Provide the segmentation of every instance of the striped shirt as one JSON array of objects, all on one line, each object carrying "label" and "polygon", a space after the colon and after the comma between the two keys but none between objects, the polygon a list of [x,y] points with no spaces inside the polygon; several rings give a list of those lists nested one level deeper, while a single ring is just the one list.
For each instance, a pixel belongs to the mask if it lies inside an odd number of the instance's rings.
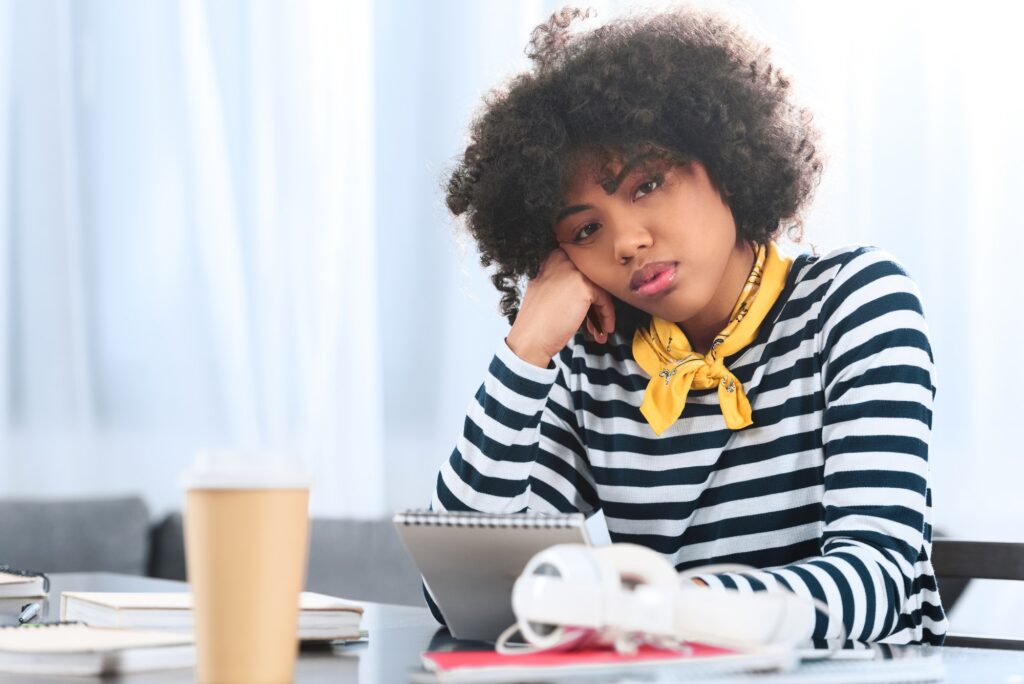
[{"label": "striped shirt", "polygon": [[850,638],[866,641],[941,643],[947,625],[931,564],[931,499],[927,458],[935,386],[932,354],[918,290],[901,266],[882,250],[849,246],[822,256],[796,256],[781,294],[752,343],[725,361],[742,384],[752,407],[754,424],[737,432],[726,428],[715,389],[690,391],[681,419],[657,437],[638,410],[650,378],[632,358],[631,340],[615,334],[603,345],[577,335],[546,369],[527,364],[502,343],[467,414],[461,439],[438,475],[432,506],[435,510],[518,511],[604,513],[611,541],[642,544],[661,553],[680,570],[719,563],[739,563],[755,568],[748,572],[700,575],[711,586],[750,591],[790,591],[827,603],[828,613],[815,616],[814,638],[838,638],[841,624]]}]

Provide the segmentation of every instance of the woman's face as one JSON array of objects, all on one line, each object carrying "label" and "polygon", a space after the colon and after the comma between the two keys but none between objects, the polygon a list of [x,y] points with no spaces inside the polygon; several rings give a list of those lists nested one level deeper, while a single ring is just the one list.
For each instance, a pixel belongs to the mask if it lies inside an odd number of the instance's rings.
[{"label": "woman's face", "polygon": [[694,161],[683,164],[641,158],[633,160],[615,161],[600,169],[594,164],[582,164],[570,184],[555,225],[556,239],[580,272],[611,295],[636,308],[663,319],[683,324],[713,316],[724,306],[727,317],[740,290],[729,286],[738,261],[751,250],[738,242],[733,215],[701,163]]}]

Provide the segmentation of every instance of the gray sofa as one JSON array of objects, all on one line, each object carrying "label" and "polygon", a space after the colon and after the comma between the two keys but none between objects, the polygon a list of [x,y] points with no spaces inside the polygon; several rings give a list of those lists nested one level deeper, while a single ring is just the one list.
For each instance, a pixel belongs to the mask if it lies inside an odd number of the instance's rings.
[{"label": "gray sofa", "polygon": [[[181,516],[178,512],[153,522],[144,501],[135,497],[84,500],[0,500],[0,564],[48,572],[102,571],[186,580]],[[425,606],[417,570],[405,552],[389,520],[312,519],[306,589],[361,600]]]}]

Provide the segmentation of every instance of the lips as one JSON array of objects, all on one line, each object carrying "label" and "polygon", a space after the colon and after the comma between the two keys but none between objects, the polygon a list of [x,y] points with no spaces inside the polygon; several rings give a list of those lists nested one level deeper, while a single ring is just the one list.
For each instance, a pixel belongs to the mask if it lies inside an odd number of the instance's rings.
[{"label": "lips", "polygon": [[671,261],[650,262],[633,272],[629,284],[630,289],[637,294],[646,295],[658,294],[674,281],[678,263]]}]

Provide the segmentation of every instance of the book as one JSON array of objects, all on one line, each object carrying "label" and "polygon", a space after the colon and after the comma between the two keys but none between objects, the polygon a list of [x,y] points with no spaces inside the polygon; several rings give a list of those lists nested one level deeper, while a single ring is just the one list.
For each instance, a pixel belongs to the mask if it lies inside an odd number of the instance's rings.
[{"label": "book", "polygon": [[41,574],[16,571],[4,566],[0,570],[0,598],[29,598],[47,596],[46,577]]},{"label": "book", "polygon": [[[61,620],[81,622],[95,626],[190,632],[193,628],[192,607],[192,595],[187,592],[126,593],[122,592],[72,592],[61,594]],[[304,592],[300,595],[299,640],[359,639],[361,635],[360,626],[363,610],[359,605],[330,596],[311,592]]]},{"label": "book", "polygon": [[452,635],[460,639],[494,641],[505,628],[515,622],[511,601],[512,585],[534,554],[556,544],[573,543],[589,544],[582,514],[493,514],[461,512],[405,511],[395,514],[393,521],[404,546],[417,565],[431,596],[437,605]]},{"label": "book", "polygon": [[62,623],[0,628],[0,672],[23,674],[92,676],[138,672],[153,670],[193,667],[196,661],[195,647],[190,636],[160,632],[98,628],[80,624]]},{"label": "book", "polygon": [[494,651],[465,651],[427,652],[422,655],[423,666],[429,674],[417,680],[457,683],[464,682],[544,682],[562,678],[601,679],[632,675],[671,674],[689,679],[747,672],[788,670],[796,665],[798,659],[792,651],[768,650],[753,652],[740,652],[694,643],[681,651],[641,646],[635,654],[621,654],[612,649],[600,648],[507,655],[498,654]]},{"label": "book", "polygon": [[34,603],[38,604],[40,608],[34,615],[31,615],[31,621],[39,622],[39,616],[46,616],[49,606],[48,599],[44,597],[27,598],[23,597],[16,598],[0,598],[0,627],[9,626],[18,626],[22,624],[20,619],[25,608]]}]

